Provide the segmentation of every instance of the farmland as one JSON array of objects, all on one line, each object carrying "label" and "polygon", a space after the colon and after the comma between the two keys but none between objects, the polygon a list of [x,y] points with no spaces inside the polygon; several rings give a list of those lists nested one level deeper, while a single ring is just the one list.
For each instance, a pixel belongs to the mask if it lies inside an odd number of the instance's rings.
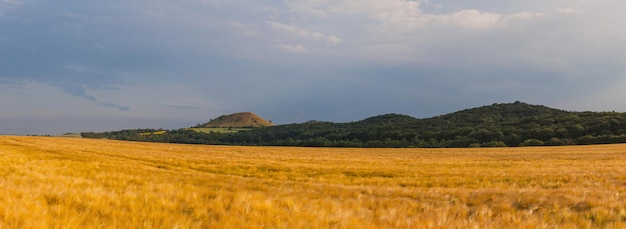
[{"label": "farmland", "polygon": [[0,228],[324,228],[597,228],[625,228],[626,222],[626,144],[588,146],[505,148],[443,149],[361,149],[269,147],[208,146],[129,142],[94,139],[0,136]]}]

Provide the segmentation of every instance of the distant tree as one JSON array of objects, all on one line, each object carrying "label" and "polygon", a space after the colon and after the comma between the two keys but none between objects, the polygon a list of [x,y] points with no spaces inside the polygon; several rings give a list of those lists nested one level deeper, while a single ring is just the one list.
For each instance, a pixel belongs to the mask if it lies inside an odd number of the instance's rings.
[{"label": "distant tree", "polygon": [[522,146],[543,146],[544,144],[544,142],[540,140],[536,139],[529,139],[527,140],[526,140],[519,145]]},{"label": "distant tree", "polygon": [[563,145],[562,140],[558,138],[554,137],[550,139],[544,143],[544,145],[551,146],[556,146]]},{"label": "distant tree", "polygon": [[482,147],[507,147],[507,146],[504,142],[500,141],[493,141],[480,145]]}]

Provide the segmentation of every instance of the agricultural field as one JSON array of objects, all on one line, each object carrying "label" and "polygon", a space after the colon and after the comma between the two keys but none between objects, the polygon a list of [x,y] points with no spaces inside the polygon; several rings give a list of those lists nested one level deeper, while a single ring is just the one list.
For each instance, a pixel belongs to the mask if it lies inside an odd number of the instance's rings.
[{"label": "agricultural field", "polygon": [[0,136],[0,228],[626,228],[626,145],[507,148],[442,149],[364,149],[210,146],[131,142],[74,138]]}]

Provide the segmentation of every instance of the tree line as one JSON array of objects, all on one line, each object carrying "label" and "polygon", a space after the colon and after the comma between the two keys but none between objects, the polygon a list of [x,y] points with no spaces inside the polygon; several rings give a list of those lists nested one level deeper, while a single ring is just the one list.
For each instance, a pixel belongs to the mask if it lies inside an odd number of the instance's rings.
[{"label": "tree line", "polygon": [[467,147],[487,147],[548,146],[590,144],[626,143],[626,113],[614,112],[572,112],[518,102],[505,104],[495,104],[425,119],[419,119],[399,114],[390,114],[380,115],[356,122],[344,123],[320,122],[282,125],[252,129],[235,133],[201,133],[186,129],[170,130],[162,134],[150,134],[159,131],[150,129],[117,131],[100,133],[82,133],[83,137],[102,138],[125,140],[201,144],[239,145],[294,146],[327,147],[427,147],[431,148],[448,147],[462,148]]}]

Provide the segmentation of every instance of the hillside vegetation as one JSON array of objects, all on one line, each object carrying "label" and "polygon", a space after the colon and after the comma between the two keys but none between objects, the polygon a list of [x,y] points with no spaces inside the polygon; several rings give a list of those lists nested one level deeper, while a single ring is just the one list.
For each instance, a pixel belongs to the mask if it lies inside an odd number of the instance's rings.
[{"label": "hillside vegetation", "polygon": [[74,138],[0,136],[0,228],[626,228],[626,144],[592,146],[540,147],[485,149],[363,149],[211,146],[148,143]]},{"label": "hillside vegetation", "polygon": [[484,147],[560,145],[574,145],[620,143],[626,143],[626,113],[612,112],[573,112],[560,110],[538,105],[532,105],[521,102],[504,104],[496,104],[456,112],[431,118],[419,119],[399,114],[385,114],[350,123],[313,122],[265,127],[234,133],[211,133],[205,134],[193,133],[182,130],[173,130],[164,135],[154,136],[139,135],[135,133],[148,130],[130,130],[101,133],[83,133],[84,137],[145,141],[209,144],[238,145],[315,146],[346,147],[426,147],[430,148],[447,147]]},{"label": "hillside vegetation", "polygon": [[208,122],[194,127],[192,128],[243,128],[262,127],[271,126],[275,125],[270,122],[251,112],[241,112],[227,115],[223,115]]}]

